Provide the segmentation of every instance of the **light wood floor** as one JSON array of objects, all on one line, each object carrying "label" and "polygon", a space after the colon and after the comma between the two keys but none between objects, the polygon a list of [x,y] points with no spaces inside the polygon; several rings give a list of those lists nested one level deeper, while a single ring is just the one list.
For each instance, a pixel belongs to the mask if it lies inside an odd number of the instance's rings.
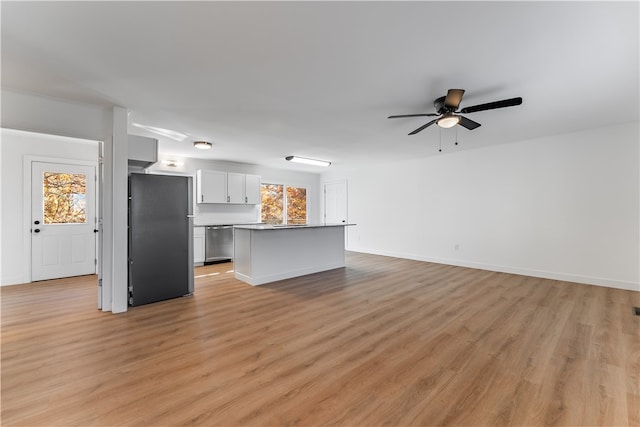
[{"label": "light wood floor", "polygon": [[2,306],[2,425],[48,426],[59,425],[226,425],[269,426],[284,425],[403,426],[414,425],[557,425],[640,426],[640,316],[633,316],[632,307],[640,305],[640,293],[369,255],[349,253],[346,268],[254,288],[234,279],[230,263],[196,268],[196,296],[133,308],[121,315],[104,314],[96,309],[95,277],[85,277],[1,288]]}]

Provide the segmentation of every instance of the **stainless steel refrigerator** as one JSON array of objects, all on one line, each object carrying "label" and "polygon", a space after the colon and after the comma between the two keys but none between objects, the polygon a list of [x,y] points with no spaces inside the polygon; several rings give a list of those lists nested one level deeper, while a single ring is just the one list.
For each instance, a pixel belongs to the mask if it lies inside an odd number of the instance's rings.
[{"label": "stainless steel refrigerator", "polygon": [[136,306],[192,294],[194,289],[192,190],[192,177],[131,173],[129,177],[129,305]]}]

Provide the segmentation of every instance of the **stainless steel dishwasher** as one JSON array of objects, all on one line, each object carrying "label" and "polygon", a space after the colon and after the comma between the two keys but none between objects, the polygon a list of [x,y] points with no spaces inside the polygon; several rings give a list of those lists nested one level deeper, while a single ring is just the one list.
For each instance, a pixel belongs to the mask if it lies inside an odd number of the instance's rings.
[{"label": "stainless steel dishwasher", "polygon": [[210,262],[228,261],[232,260],[234,248],[233,245],[233,225],[218,225],[216,226],[207,226],[205,234],[205,263]]}]

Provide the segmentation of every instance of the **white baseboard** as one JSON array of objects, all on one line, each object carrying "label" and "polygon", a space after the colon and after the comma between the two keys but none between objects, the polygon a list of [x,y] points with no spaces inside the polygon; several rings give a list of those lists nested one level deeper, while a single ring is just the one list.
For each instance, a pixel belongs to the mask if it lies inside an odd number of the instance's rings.
[{"label": "white baseboard", "polygon": [[1,282],[0,286],[21,285],[20,284],[30,283],[28,280],[24,280],[24,277],[20,276],[13,276],[11,277],[6,277],[2,279],[2,284]]},{"label": "white baseboard", "polygon": [[373,250],[361,248],[354,249],[350,247],[349,251],[379,255],[442,264],[506,273],[570,282],[628,290],[640,292],[640,283],[606,278],[585,276],[558,272],[553,272],[515,267],[489,264],[463,260],[429,257],[398,252]]}]

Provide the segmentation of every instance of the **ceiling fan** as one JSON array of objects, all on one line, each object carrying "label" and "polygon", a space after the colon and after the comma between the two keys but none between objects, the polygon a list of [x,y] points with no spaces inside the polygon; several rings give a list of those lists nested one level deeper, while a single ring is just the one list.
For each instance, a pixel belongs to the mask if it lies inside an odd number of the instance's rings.
[{"label": "ceiling fan", "polygon": [[475,129],[482,125],[459,114],[465,114],[488,110],[520,105],[523,102],[521,97],[512,98],[463,108],[458,111],[459,104],[465,91],[462,89],[449,89],[447,95],[436,99],[433,103],[437,113],[412,114],[402,115],[393,115],[388,117],[389,119],[400,118],[430,116],[441,116],[431,121],[409,133],[409,135],[414,135],[435,123],[442,128],[450,128],[458,124],[469,130]]}]

